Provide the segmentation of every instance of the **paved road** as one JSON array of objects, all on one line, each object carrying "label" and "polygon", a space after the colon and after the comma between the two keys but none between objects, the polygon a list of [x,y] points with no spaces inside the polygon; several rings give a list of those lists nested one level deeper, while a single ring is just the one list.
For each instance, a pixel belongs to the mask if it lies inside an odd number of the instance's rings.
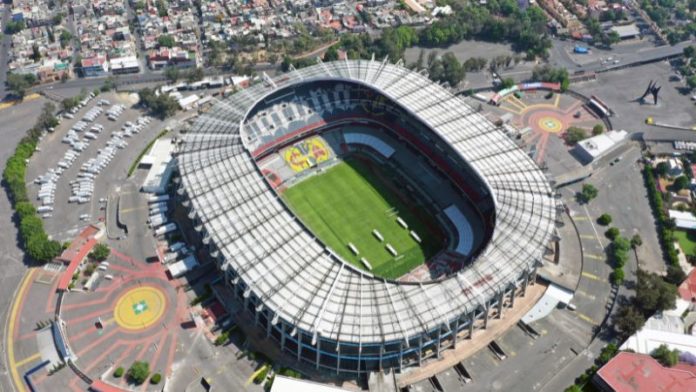
[{"label": "paved road", "polygon": [[[12,215],[11,205],[3,188],[0,192],[0,221],[4,223],[0,240],[0,267],[3,271],[0,277],[0,320],[4,320],[0,325],[2,339],[0,346],[2,350],[2,360],[0,360],[0,391],[14,391],[10,380],[7,366],[5,333],[6,321],[9,316],[9,308],[12,302],[18,284],[27,268],[23,259],[23,253],[16,243],[17,232],[14,224],[10,224]],[[6,161],[25,132],[31,124],[27,123],[27,119],[36,118],[39,114],[45,100],[38,99],[16,107],[5,109],[2,113],[3,122],[0,122],[0,132],[3,142],[0,146],[0,170],[4,170]]]}]

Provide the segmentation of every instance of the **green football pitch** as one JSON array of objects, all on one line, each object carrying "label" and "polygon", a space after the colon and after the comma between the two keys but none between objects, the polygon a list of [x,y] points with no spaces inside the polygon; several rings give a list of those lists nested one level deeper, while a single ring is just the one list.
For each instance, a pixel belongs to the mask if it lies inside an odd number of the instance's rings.
[{"label": "green football pitch", "polygon": [[[350,158],[321,173],[305,180],[284,191],[283,198],[292,210],[319,239],[345,260],[360,269],[367,270],[359,260],[362,256],[371,264],[374,275],[390,279],[398,278],[433,256],[441,247],[441,238],[437,238],[426,229],[426,223],[416,217],[414,211],[418,211],[420,207],[414,205],[406,206],[404,200],[396,194],[383,178],[389,175],[380,168],[381,176],[376,175],[366,164],[354,158]],[[410,229],[416,232],[421,239],[420,244],[409,235]],[[397,257],[393,256],[386,248],[387,242],[397,251]],[[396,221],[398,216],[408,224],[409,230],[405,229]],[[350,242],[359,250],[359,255],[355,255],[348,246]],[[383,242],[372,234],[375,229],[384,237]],[[431,220],[430,225],[436,224]]]}]

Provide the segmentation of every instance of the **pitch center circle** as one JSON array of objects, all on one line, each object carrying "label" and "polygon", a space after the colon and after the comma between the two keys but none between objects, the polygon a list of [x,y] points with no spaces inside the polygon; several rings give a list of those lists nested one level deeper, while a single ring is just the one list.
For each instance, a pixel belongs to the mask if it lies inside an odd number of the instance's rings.
[{"label": "pitch center circle", "polygon": [[162,316],[166,308],[166,301],[164,293],[158,288],[151,286],[144,286],[130,289],[119,298],[114,308],[114,319],[119,326],[125,329],[134,331],[145,329],[157,322]]},{"label": "pitch center circle", "polygon": [[539,119],[538,124],[541,129],[547,132],[556,133],[561,132],[563,128],[562,122],[558,119],[554,117],[548,116],[544,116]]}]

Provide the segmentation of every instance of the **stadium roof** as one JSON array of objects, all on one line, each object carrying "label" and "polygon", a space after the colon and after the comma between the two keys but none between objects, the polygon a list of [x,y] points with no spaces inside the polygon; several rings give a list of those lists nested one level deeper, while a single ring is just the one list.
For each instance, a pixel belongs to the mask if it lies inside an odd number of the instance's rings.
[{"label": "stadium roof", "polygon": [[[178,159],[183,188],[189,198],[193,211],[190,217],[198,217],[205,234],[204,242],[214,242],[218,250],[212,255],[222,260],[222,269],[232,268],[272,313],[301,329],[328,339],[360,343],[400,341],[440,327],[483,306],[538,265],[554,227],[556,203],[546,177],[531,159],[485,117],[468,106],[466,102],[421,74],[385,61],[348,60],[320,64],[283,74],[273,80],[269,78],[220,102],[198,120],[187,134]],[[350,266],[324,247],[284,206],[265,181],[251,154],[263,142],[264,134],[252,135],[242,126],[249,112],[268,95],[281,89],[292,88],[311,81],[351,82],[368,87],[395,101],[448,142],[486,182],[496,204],[495,230],[489,243],[471,265],[441,281],[412,284],[387,281]]]}]

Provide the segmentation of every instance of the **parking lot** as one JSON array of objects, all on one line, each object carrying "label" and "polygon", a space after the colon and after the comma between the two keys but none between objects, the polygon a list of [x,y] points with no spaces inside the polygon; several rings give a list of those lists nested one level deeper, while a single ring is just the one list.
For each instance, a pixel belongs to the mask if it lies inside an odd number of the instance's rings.
[{"label": "parking lot", "polygon": [[119,185],[126,178],[128,169],[143,148],[164,125],[161,121],[145,116],[140,110],[131,108],[134,101],[132,96],[114,93],[106,93],[93,98],[80,109],[64,118],[54,132],[46,135],[38,146],[40,152],[34,155],[27,169],[30,196],[36,197],[41,206],[39,211],[43,213],[46,230],[56,239],[65,240],[73,236],[81,225],[104,219],[105,203],[111,188]]}]

